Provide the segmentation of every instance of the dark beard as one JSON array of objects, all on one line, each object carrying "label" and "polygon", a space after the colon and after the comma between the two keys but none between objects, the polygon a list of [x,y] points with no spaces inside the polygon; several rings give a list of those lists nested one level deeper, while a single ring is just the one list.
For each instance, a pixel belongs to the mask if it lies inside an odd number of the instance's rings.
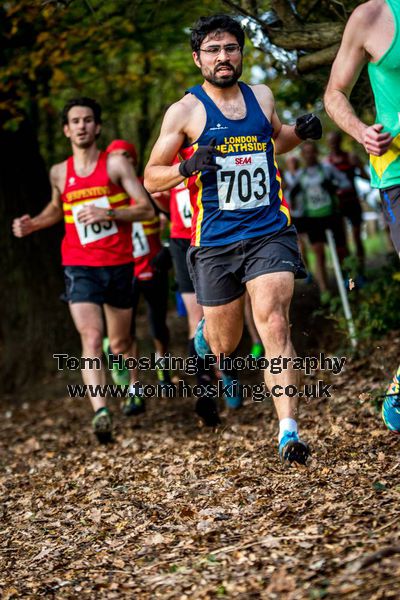
[{"label": "dark beard", "polygon": [[[202,73],[206,81],[207,81],[216,87],[223,89],[224,88],[228,88],[234,86],[240,77],[242,73],[242,65],[240,65],[235,69],[230,65],[228,66],[233,69],[229,76],[228,74],[222,78],[217,79],[218,72],[209,75]],[[219,65],[219,69],[222,65]]]}]

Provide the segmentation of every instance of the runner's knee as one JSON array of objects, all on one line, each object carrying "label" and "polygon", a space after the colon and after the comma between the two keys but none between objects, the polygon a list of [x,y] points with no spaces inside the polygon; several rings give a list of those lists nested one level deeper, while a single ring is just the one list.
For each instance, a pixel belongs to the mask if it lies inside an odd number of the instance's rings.
[{"label": "runner's knee", "polygon": [[114,338],[110,337],[110,346],[114,355],[122,354],[130,350],[132,342],[132,338],[128,335],[124,336],[120,336]]},{"label": "runner's knee", "polygon": [[80,331],[81,340],[84,352],[88,353],[95,355],[100,355],[102,351],[102,333],[99,329],[91,327],[87,327]]},{"label": "runner's knee", "polygon": [[220,333],[209,337],[209,344],[213,353],[217,356],[222,353],[223,354],[228,355],[235,351],[240,341],[241,335],[232,336],[232,334],[226,335]]},{"label": "runner's knee", "polygon": [[284,314],[280,311],[272,311],[268,317],[265,323],[265,327],[261,328],[265,331],[266,339],[273,338],[275,342],[280,344],[285,345],[290,338],[290,330],[288,321]]}]

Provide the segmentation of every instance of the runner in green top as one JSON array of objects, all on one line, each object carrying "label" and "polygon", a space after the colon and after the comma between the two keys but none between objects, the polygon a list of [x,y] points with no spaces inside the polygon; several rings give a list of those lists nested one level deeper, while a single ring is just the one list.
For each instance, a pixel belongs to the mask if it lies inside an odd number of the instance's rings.
[{"label": "runner in green top", "polygon": [[[392,239],[398,253],[400,248],[400,87],[400,0],[371,0],[355,9],[346,26],[340,48],[332,69],[325,96],[325,104],[327,112],[340,127],[364,146],[370,156],[372,185],[380,189],[384,213],[391,231]],[[357,117],[348,99],[363,66],[367,63],[377,111],[377,122],[369,127]]]},{"label": "runner in green top", "polygon": [[[333,66],[325,95],[325,107],[330,117],[345,131],[363,145],[370,156],[372,185],[380,190],[384,215],[388,224],[396,251],[400,253],[400,0],[371,0],[355,8],[346,26],[341,45]],[[349,97],[363,67],[367,62],[369,75],[374,95],[377,114],[377,122],[369,127],[357,117],[349,101]],[[400,367],[388,390],[383,406],[383,417],[388,428],[400,432]]]},{"label": "runner in green top", "polygon": [[400,0],[390,0],[389,5],[392,12],[391,18],[394,26],[394,33],[392,42],[387,51],[375,62],[369,62],[368,67],[369,76],[375,99],[377,123],[383,123],[385,131],[391,132],[393,140],[388,150],[381,156],[370,155],[371,173],[371,186],[378,188],[384,188],[399,185],[400,181],[400,34],[399,30],[400,22]]},{"label": "runner in green top", "polygon": [[325,164],[319,161],[318,149],[315,143],[311,141],[307,141],[302,145],[301,154],[304,167],[299,170],[293,184],[290,194],[290,199],[292,206],[302,206],[303,210],[302,219],[304,230],[307,235],[316,258],[315,277],[320,290],[322,304],[329,302],[330,296],[325,259],[326,229],[332,230],[335,240],[340,261],[348,254],[343,218],[339,211],[337,191],[347,189],[350,184],[346,176],[330,164]]}]

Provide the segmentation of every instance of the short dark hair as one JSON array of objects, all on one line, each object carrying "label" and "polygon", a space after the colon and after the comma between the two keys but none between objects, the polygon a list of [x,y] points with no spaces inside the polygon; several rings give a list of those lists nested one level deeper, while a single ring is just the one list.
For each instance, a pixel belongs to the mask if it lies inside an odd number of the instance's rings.
[{"label": "short dark hair", "polygon": [[231,17],[223,14],[218,14],[207,17],[201,17],[199,19],[191,30],[191,46],[193,51],[198,53],[201,45],[206,36],[212,32],[220,33],[225,32],[232,34],[236,38],[241,50],[243,50],[245,39],[244,32],[238,21]]},{"label": "short dark hair", "polygon": [[81,97],[77,98],[74,98],[68,101],[65,105],[63,109],[61,118],[63,126],[68,124],[68,114],[71,108],[77,106],[81,106],[90,108],[93,112],[94,118],[96,124],[101,124],[101,108],[98,102],[88,97]]}]

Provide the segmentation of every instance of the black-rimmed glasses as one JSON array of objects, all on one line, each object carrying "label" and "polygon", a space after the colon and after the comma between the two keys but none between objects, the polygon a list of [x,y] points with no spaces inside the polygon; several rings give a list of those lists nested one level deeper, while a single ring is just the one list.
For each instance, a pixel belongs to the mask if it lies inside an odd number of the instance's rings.
[{"label": "black-rimmed glasses", "polygon": [[201,51],[212,56],[217,56],[223,50],[229,55],[235,55],[241,52],[241,48],[240,48],[239,44],[229,44],[224,46],[216,45],[209,46],[206,48],[200,48],[200,52]]}]

